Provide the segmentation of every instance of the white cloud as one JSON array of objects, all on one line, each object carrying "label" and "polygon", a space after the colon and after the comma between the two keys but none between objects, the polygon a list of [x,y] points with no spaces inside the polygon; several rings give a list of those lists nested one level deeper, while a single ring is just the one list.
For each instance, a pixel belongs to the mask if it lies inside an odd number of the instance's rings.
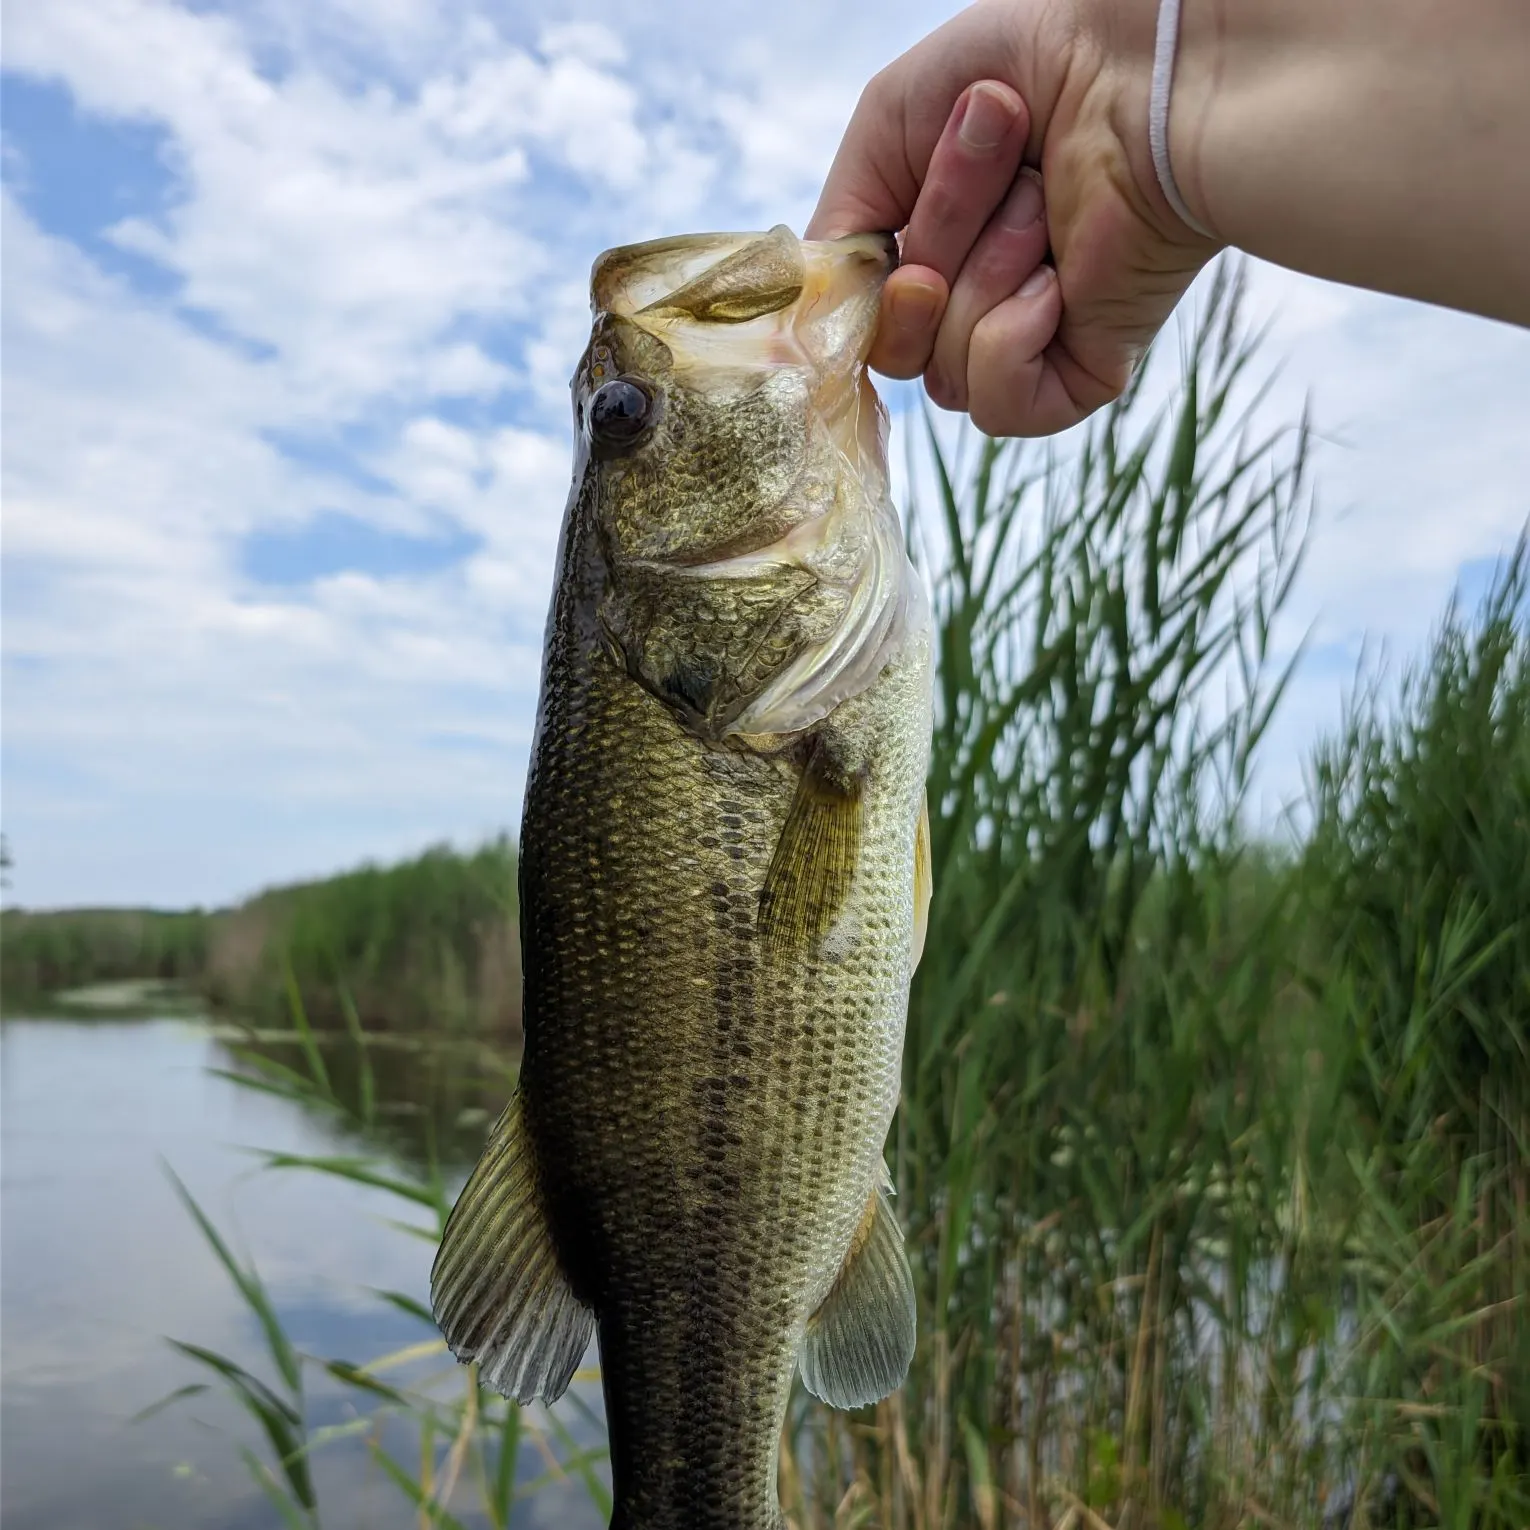
[{"label": "white cloud", "polygon": [[[692,228],[803,224],[863,81],[947,14],[915,0],[849,9],[788,0],[766,11],[677,0],[657,28],[652,13],[568,0],[553,21],[458,0],[261,0],[233,14],[161,0],[53,0],[8,14],[6,67],[65,85],[82,112],[162,129],[174,194],[115,223],[109,237],[175,277],[174,298],[149,299],[8,202],[5,211],[5,462],[7,828],[17,852],[21,900],[227,898],[267,880],[514,823],[531,722],[541,628],[569,469],[567,380],[588,328],[586,273],[602,246]],[[1530,336],[1259,268],[1250,296],[1272,316],[1272,352],[1288,359],[1268,409],[1288,420],[1311,390],[1321,425],[1346,444],[1321,449],[1317,474],[1323,508],[1295,626],[1315,619],[1320,641],[1352,644],[1365,629],[1411,645],[1432,621],[1461,559],[1494,553],[1519,529],[1530,475]],[[470,533],[479,548],[450,570],[390,579],[349,571],[288,589],[252,583],[240,554],[249,533],[298,527],[326,509],[398,534]],[[1287,761],[1321,716],[1337,716],[1338,681],[1304,682],[1282,739]]]},{"label": "white cloud", "polygon": [[[378,496],[281,456],[263,433],[307,420],[260,364],[197,334],[93,270],[65,243],[44,237],[13,207],[7,209],[6,354],[6,431],[6,652],[27,662],[7,675],[6,741],[27,764],[7,770],[7,826],[19,859],[17,894],[35,901],[81,898],[222,899],[269,875],[327,869],[337,852],[334,833],[310,821],[338,803],[360,815],[337,853],[359,859],[372,837],[396,852],[442,833],[482,834],[511,816],[536,678],[536,634],[567,471],[567,450],[537,435],[478,437],[426,417],[403,436],[396,494]],[[419,530],[442,510],[485,536],[485,550],[446,575],[385,581],[348,573],[293,591],[250,586],[235,557],[244,532],[301,521],[320,507],[338,507],[376,523]],[[298,824],[274,847],[239,842],[276,796]],[[443,763],[430,740],[453,731],[487,739],[495,768],[459,753]],[[410,825],[402,843],[392,842],[392,822]],[[456,449],[457,478],[441,476]]]},{"label": "white cloud", "polygon": [[[835,143],[855,104],[859,87],[849,78],[783,76],[762,60],[749,90],[718,95],[714,107],[738,153],[744,185],[748,188],[749,200],[770,222],[789,221],[800,229],[817,196],[827,165],[823,160],[823,145]],[[804,208],[801,219],[789,219],[772,209]]]}]

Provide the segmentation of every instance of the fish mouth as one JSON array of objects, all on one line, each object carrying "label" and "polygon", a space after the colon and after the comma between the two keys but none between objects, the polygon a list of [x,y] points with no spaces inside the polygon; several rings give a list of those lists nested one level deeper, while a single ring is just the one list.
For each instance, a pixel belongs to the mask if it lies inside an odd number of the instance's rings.
[{"label": "fish mouth", "polygon": [[613,315],[633,322],[665,343],[690,385],[704,385],[704,371],[805,364],[822,373],[854,371],[863,364],[874,337],[881,287],[899,259],[895,236],[885,233],[856,234],[828,241],[804,241],[782,224],[765,233],[703,234],[672,237],[609,250],[597,260],[590,279],[594,315]]},{"label": "fish mouth", "polygon": [[874,338],[883,284],[898,264],[899,251],[893,234],[859,234],[831,241],[802,242],[805,274],[796,327],[800,334],[811,334],[810,346],[819,354],[864,363]]},{"label": "fish mouth", "polygon": [[609,250],[596,261],[590,287],[597,327],[609,316],[643,331],[665,347],[674,383],[696,394],[724,397],[749,392],[778,369],[792,369],[805,379],[808,407],[842,453],[847,469],[878,492],[885,487],[886,414],[868,375],[866,361],[876,334],[883,285],[900,260],[896,237],[880,231],[820,241],[803,241],[783,224],[764,233],[704,234],[673,237]]},{"label": "fish mouth", "polygon": [[887,275],[898,268],[901,258],[901,254],[896,233],[888,231],[881,231],[848,237],[876,242],[881,257],[886,263]]}]

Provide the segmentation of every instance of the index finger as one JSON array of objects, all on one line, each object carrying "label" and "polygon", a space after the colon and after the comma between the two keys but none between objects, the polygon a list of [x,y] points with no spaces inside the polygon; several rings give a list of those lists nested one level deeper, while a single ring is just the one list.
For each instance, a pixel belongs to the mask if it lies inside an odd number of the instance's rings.
[{"label": "index finger", "polygon": [[920,179],[908,162],[905,151],[904,103],[889,70],[875,76],[863,91],[832,164],[813,215],[803,235],[808,240],[830,240],[852,233],[901,230],[906,224],[917,196]]}]

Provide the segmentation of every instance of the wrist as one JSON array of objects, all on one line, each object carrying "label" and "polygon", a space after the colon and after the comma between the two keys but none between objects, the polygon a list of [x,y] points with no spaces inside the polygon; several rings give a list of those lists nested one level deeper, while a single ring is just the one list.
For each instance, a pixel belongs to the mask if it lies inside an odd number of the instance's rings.
[{"label": "wrist", "polygon": [[[1241,73],[1247,52],[1246,39],[1229,37],[1229,21],[1224,0],[1182,0],[1167,127],[1167,151],[1179,192],[1196,219],[1228,243],[1233,242],[1223,234],[1219,214],[1207,184],[1208,151],[1214,159],[1218,131],[1222,128],[1231,93],[1243,87]],[[1257,7],[1257,0],[1245,5],[1241,16],[1248,18]],[[1293,10],[1298,8],[1298,0],[1291,0]]]},{"label": "wrist", "polygon": [[[1185,174],[1185,167],[1198,170],[1200,138],[1205,126],[1205,107],[1200,99],[1186,106],[1181,88],[1179,47],[1170,58],[1168,77],[1168,165],[1171,182],[1193,221],[1187,221],[1175,206],[1155,163],[1150,131],[1160,0],[1084,0],[1079,9],[1079,35],[1075,52],[1082,61],[1078,71],[1097,98],[1093,110],[1108,122],[1128,184],[1121,186],[1138,217],[1171,247],[1184,249],[1203,262],[1215,246],[1226,242],[1207,206],[1198,173]],[[1184,14],[1205,0],[1181,0],[1181,36],[1185,25]]]},{"label": "wrist", "polygon": [[[1525,83],[1530,51],[1530,9],[1523,0],[1184,0],[1169,122],[1169,153],[1176,180],[1189,208],[1228,245],[1310,274],[1525,322],[1530,312],[1524,253],[1530,233],[1530,94]],[[1461,230],[1471,230],[1472,244],[1463,260]]]}]

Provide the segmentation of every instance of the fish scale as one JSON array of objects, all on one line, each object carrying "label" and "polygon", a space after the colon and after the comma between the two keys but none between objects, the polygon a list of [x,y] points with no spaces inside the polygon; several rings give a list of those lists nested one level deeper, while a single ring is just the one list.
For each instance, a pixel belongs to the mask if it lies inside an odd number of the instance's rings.
[{"label": "fish scale", "polygon": [[[730,599],[738,588],[682,577],[639,603],[619,598],[667,515],[683,552],[688,473],[663,474],[665,447],[715,465],[723,441],[740,471],[736,420],[698,447],[711,408],[726,411],[731,395],[689,382],[648,341],[599,322],[574,391],[608,376],[607,357],[644,363],[643,385],[689,393],[681,440],[664,437],[661,411],[640,474],[581,458],[561,540],[520,848],[525,1045],[517,1095],[454,1211],[432,1279],[436,1313],[454,1350],[512,1396],[555,1398],[596,1326],[610,1440],[616,1525],[633,1530],[778,1530],[777,1452],[794,1373],[838,1404],[872,1400],[899,1382],[913,1341],[912,1287],[884,1194],[883,1145],[894,1108],[917,918],[917,846],[929,736],[930,640],[916,599],[910,617],[875,629],[895,635],[867,683],[805,722],[800,685],[778,711],[792,726],[740,737],[724,719],[724,655],[739,648],[741,624],[716,621],[719,609],[776,621],[776,601]],[[780,600],[805,602],[803,631],[826,631],[847,596],[830,582],[868,535],[857,522],[809,577],[783,560]],[[801,511],[758,489],[781,465],[772,456],[735,498],[767,539],[824,510],[822,493],[803,494]],[[848,468],[847,448],[805,420],[799,434],[837,452],[805,451],[804,483]],[[709,483],[704,535],[747,544],[749,521],[728,522]],[[761,627],[758,692],[807,646],[800,642],[772,658]],[[874,491],[856,514],[889,516],[880,459],[864,467]],[[871,319],[865,316],[857,353],[825,356],[818,373],[860,367]],[[534,1195],[495,1198],[495,1182],[529,1172]],[[823,379],[805,365],[803,387],[774,390],[789,409]],[[843,300],[873,301],[886,261]],[[683,356],[681,319],[661,334],[670,357]],[[546,1246],[543,1263],[505,1257],[507,1247]],[[785,425],[759,436],[772,453]]]}]

